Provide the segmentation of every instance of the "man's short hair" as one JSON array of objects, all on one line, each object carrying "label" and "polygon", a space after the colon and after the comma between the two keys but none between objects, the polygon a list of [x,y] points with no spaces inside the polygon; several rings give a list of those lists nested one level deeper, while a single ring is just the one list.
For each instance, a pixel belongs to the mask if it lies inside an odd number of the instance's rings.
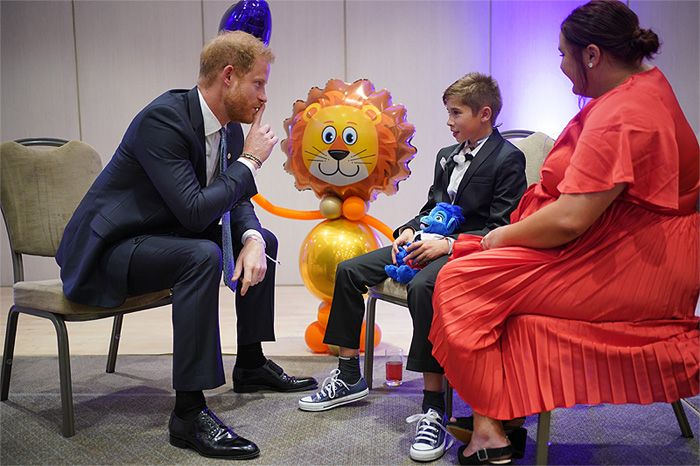
[{"label": "man's short hair", "polygon": [[199,83],[206,86],[212,84],[218,73],[228,65],[232,65],[236,73],[239,77],[248,73],[252,68],[255,61],[258,57],[263,57],[271,64],[274,60],[274,56],[271,50],[258,39],[252,35],[241,31],[224,31],[204,46],[200,55]]},{"label": "man's short hair", "polygon": [[460,102],[469,107],[476,116],[480,109],[486,106],[490,107],[492,112],[491,123],[494,127],[496,123],[496,119],[500,112],[502,107],[502,99],[498,84],[491,76],[486,75],[476,72],[472,72],[457,80],[446,89],[443,94],[443,104],[447,103],[448,98],[455,97],[459,98]]}]

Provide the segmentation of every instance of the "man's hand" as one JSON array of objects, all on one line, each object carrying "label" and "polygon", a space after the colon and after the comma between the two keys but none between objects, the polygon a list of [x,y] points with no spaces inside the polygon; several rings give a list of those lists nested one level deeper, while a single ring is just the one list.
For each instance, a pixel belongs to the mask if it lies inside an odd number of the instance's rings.
[{"label": "man's hand", "polygon": [[268,159],[274,146],[279,140],[272,130],[269,124],[261,124],[261,119],[266,105],[263,103],[256,113],[244,143],[243,152],[247,152],[253,155],[259,159],[261,163]]},{"label": "man's hand", "polygon": [[398,247],[402,246],[408,242],[412,241],[413,237],[414,237],[415,233],[411,228],[405,228],[395,240],[392,245],[392,263],[396,266],[396,255],[398,252]]},{"label": "man's hand", "polygon": [[447,240],[443,239],[438,239],[436,240],[432,240],[418,241],[411,244],[407,249],[409,253],[404,260],[406,262],[412,260],[414,264],[420,266],[425,265],[435,259],[449,253],[449,244]]},{"label": "man's hand", "polygon": [[236,260],[233,276],[233,280],[238,280],[243,275],[241,282],[241,295],[244,296],[250,286],[254,286],[261,282],[264,278],[266,273],[267,265],[264,246],[260,241],[250,236],[246,241]]}]

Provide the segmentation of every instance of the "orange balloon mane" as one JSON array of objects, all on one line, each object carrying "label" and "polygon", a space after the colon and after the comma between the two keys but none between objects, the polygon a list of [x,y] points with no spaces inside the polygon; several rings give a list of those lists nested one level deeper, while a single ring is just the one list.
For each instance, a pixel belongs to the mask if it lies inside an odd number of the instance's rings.
[{"label": "orange balloon mane", "polygon": [[287,138],[282,141],[282,149],[288,157],[283,168],[295,177],[295,187],[300,190],[312,189],[319,198],[330,194],[345,199],[351,196],[357,196],[366,201],[374,200],[379,192],[389,195],[397,192],[399,182],[411,175],[407,164],[414,156],[417,150],[409,143],[416,128],[405,120],[406,109],[401,105],[392,106],[390,94],[386,90],[376,91],[369,80],[359,80],[351,84],[333,78],[322,91],[318,86],[310,90],[306,101],[297,100],[293,106],[293,115],[284,121]]}]

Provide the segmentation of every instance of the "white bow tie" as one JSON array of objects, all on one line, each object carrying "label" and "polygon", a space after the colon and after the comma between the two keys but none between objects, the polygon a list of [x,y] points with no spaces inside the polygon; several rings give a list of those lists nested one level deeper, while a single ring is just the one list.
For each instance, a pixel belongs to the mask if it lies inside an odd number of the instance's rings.
[{"label": "white bow tie", "polygon": [[460,152],[454,156],[453,157],[454,162],[458,165],[460,166],[466,163],[466,161],[470,161],[473,160],[474,156],[471,152],[464,154]]}]

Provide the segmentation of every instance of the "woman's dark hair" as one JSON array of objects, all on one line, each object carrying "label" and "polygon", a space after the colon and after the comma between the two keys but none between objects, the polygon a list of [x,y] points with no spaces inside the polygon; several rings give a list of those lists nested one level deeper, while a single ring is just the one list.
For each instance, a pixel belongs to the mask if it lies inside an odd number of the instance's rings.
[{"label": "woman's dark hair", "polygon": [[[594,44],[626,65],[634,65],[644,58],[652,58],[657,52],[660,46],[659,38],[651,29],[640,29],[638,16],[623,3],[617,0],[593,0],[573,10],[567,18],[561,23],[561,31],[564,37],[572,47],[580,53],[590,44]],[[578,63],[580,74],[585,81],[582,59]]]}]

